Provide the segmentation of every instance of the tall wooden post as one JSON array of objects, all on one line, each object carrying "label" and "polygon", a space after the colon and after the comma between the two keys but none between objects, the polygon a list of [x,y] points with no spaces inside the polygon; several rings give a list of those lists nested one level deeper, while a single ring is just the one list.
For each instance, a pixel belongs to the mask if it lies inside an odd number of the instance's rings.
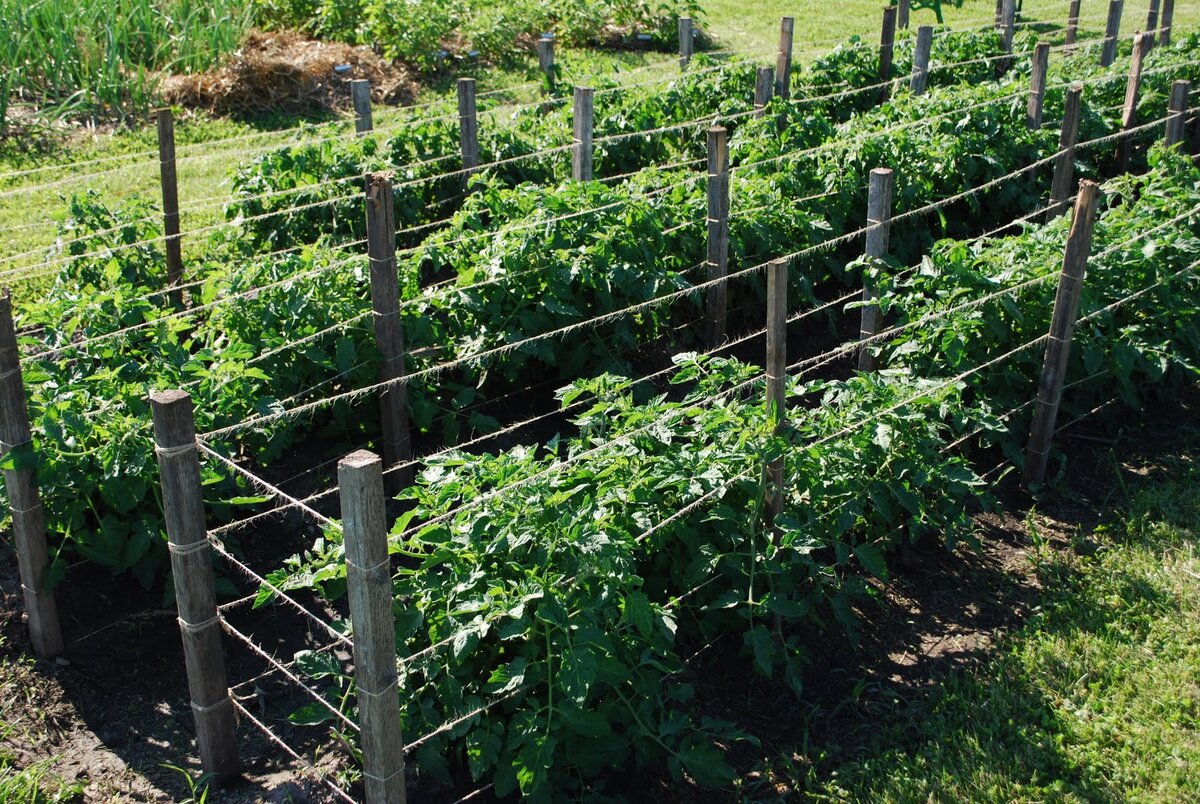
[{"label": "tall wooden post", "polygon": [[355,129],[358,136],[363,136],[373,130],[373,123],[369,81],[365,79],[355,79],[350,82],[352,101],[355,117]]},{"label": "tall wooden post", "polygon": [[164,222],[165,247],[167,270],[168,299],[172,306],[179,308],[183,306],[183,292],[177,287],[182,283],[183,273],[177,179],[173,113],[168,107],[157,110],[156,115],[160,165],[160,177]]},{"label": "tall wooden post", "polygon": [[1027,111],[1027,125],[1029,129],[1034,130],[1040,129],[1042,122],[1050,46],[1048,42],[1041,41],[1036,46],[1032,59],[1030,90]]},{"label": "tall wooden post", "polygon": [[913,70],[910,82],[910,90],[917,95],[924,94],[927,89],[929,76],[929,68],[933,38],[933,26],[919,26],[915,48]]},{"label": "tall wooden post", "polygon": [[[889,251],[891,209],[894,186],[894,173],[892,169],[876,168],[870,173],[865,253],[867,257],[880,261]],[[880,310],[874,303],[878,296],[877,289],[868,281],[864,281],[863,296],[864,305],[861,314],[860,339],[868,339],[880,331]],[[870,346],[864,345],[859,354],[858,369],[868,373],[877,369],[877,360],[870,352]]]},{"label": "tall wooden post", "polygon": [[1068,45],[1072,45],[1076,43],[1077,39],[1080,14],[1080,9],[1082,0],[1071,0],[1068,14],[1068,18],[1064,41]]},{"label": "tall wooden post", "polygon": [[35,654],[45,659],[63,653],[64,647],[55,598],[48,586],[49,561],[40,493],[36,481],[36,465],[14,324],[10,292],[5,288],[0,294],[0,443],[0,455],[11,456],[13,468],[3,470],[7,492],[20,579],[32,647]]},{"label": "tall wooden post", "polygon": [[775,82],[774,68],[767,66],[761,66],[757,68],[754,101],[754,119],[761,119],[765,117],[765,110],[770,101]]},{"label": "tall wooden post", "polygon": [[1162,0],[1162,8],[1161,17],[1159,23],[1159,35],[1158,40],[1160,44],[1165,46],[1170,44],[1173,24],[1173,17],[1175,0]]},{"label": "tall wooden post", "polygon": [[[891,77],[892,67],[894,56],[894,46],[896,31],[896,23],[897,9],[893,6],[888,6],[883,9],[883,22],[882,26],[879,65],[879,75],[881,83],[889,81]],[[886,102],[890,96],[890,85],[885,84],[882,89],[880,97],[880,103]]]},{"label": "tall wooden post", "polygon": [[[1005,53],[1012,55],[1015,33],[1016,11],[1016,0],[1003,0],[1001,15],[1001,26],[1000,30],[1002,47]],[[997,74],[1003,76],[1011,68],[1012,58],[1005,58],[997,61]]]},{"label": "tall wooden post", "polygon": [[1116,59],[1117,43],[1123,9],[1124,0],[1110,0],[1110,4],[1106,24],[1105,36],[1102,47],[1100,64],[1104,67],[1111,66]]},{"label": "tall wooden post", "polygon": [[787,101],[791,96],[791,80],[794,40],[794,17],[783,17],[781,21],[779,50],[777,55],[776,70],[775,74],[776,82],[775,95]]},{"label": "tall wooden post", "polygon": [[[786,402],[787,286],[788,260],[780,259],[770,263],[767,268],[766,374],[766,405],[776,433],[781,432],[786,423]],[[772,522],[781,514],[783,506],[784,459],[781,455],[768,464],[768,481],[771,489],[767,500]]]},{"label": "tall wooden post", "polygon": [[575,87],[574,94],[573,126],[574,132],[572,169],[574,181],[590,181],[593,177],[593,137],[594,115],[594,92],[593,88]]},{"label": "tall wooden post", "polygon": [[554,37],[544,35],[538,40],[538,46],[539,67],[546,77],[548,85],[552,90],[556,82],[555,77],[554,46]]},{"label": "tall wooden post", "polygon": [[911,0],[898,0],[897,7],[897,26],[899,30],[908,30],[910,22]]},{"label": "tall wooden post", "polygon": [[729,187],[727,129],[717,126],[707,130],[708,159],[707,194],[707,260],[709,281],[722,280],[708,287],[706,303],[706,341],[710,349],[715,349],[724,342],[726,334],[727,289],[724,279],[727,273],[729,239]]},{"label": "tall wooden post", "polygon": [[[462,166],[465,171],[472,171],[479,166],[480,158],[476,96],[476,83],[474,78],[460,78],[457,83],[459,124],[460,128],[460,146],[462,157]],[[469,172],[464,175],[464,185],[470,176]]]},{"label": "tall wooden post", "polygon": [[1059,150],[1055,160],[1050,199],[1050,207],[1047,214],[1047,220],[1053,220],[1066,212],[1065,202],[1070,196],[1071,189],[1074,185],[1074,162],[1081,116],[1083,85],[1077,82],[1069,88],[1065,95],[1064,116],[1060,137]]},{"label": "tall wooden post", "polygon": [[690,64],[691,59],[694,53],[694,23],[692,18],[688,17],[680,17],[678,21],[680,70],[686,70]]},{"label": "tall wooden post", "polygon": [[1127,133],[1119,141],[1117,156],[1117,169],[1120,174],[1128,171],[1133,145],[1132,137],[1127,134],[1135,127],[1137,107],[1140,90],[1144,59],[1149,52],[1153,34],[1139,33],[1135,35],[1130,71],[1122,117],[1122,132]]},{"label": "tall wooden post", "polygon": [[1165,144],[1170,147],[1183,142],[1190,89],[1190,83],[1184,79],[1173,82],[1170,99],[1169,114],[1166,126]]},{"label": "tall wooden post", "polygon": [[1084,180],[1080,183],[1072,226],[1067,242],[1038,391],[1037,404],[1025,458],[1024,481],[1027,486],[1044,481],[1069,357],[1071,340],[1076,320],[1084,276],[1090,252],[1099,187],[1096,183]]},{"label": "tall wooden post", "polygon": [[361,735],[365,800],[371,804],[404,804],[406,797],[404,766],[404,744],[402,738],[390,561],[388,551],[381,458],[368,451],[362,450],[349,454],[338,463],[338,476],[345,549],[347,593],[354,633],[353,653]]},{"label": "tall wooden post", "polygon": [[1152,48],[1158,36],[1159,14],[1160,0],[1150,0],[1149,5],[1147,21],[1145,32],[1149,39],[1149,43],[1148,48]]},{"label": "tall wooden post", "polygon": [[[391,176],[385,172],[368,175],[366,202],[370,280],[376,344],[379,355],[378,380],[390,383],[380,391],[380,401],[384,459],[389,470],[412,459],[407,402],[407,385],[402,382],[392,382],[405,377],[403,324],[400,314],[393,198]],[[411,467],[388,475],[387,488],[390,495],[411,483],[412,471]]]},{"label": "tall wooden post", "polygon": [[203,769],[221,780],[233,779],[240,771],[235,735],[234,713],[228,690],[209,545],[191,399],[185,392],[176,390],[154,393],[150,399],[174,586],[192,709],[197,731],[197,740]]}]

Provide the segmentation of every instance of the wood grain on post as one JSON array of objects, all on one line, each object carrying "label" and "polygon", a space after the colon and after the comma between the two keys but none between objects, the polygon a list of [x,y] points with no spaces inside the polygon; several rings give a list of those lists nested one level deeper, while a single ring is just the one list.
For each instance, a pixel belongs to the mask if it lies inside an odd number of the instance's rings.
[{"label": "wood grain on post", "polygon": [[365,79],[355,79],[350,82],[352,101],[355,117],[355,131],[360,136],[365,135],[373,130],[373,123],[369,81]]},{"label": "wood grain on post", "polygon": [[575,87],[574,92],[573,126],[574,134],[572,160],[572,176],[577,181],[589,181],[593,179],[593,138],[594,116],[594,92],[593,88]]},{"label": "wood grain on post", "polygon": [[899,0],[897,4],[897,26],[899,30],[908,30],[910,22],[911,0]]},{"label": "wood grain on post", "polygon": [[1065,96],[1063,122],[1060,135],[1059,150],[1055,159],[1049,207],[1046,220],[1053,220],[1066,212],[1066,202],[1074,185],[1074,164],[1082,107],[1083,83],[1077,83],[1069,87]]},{"label": "wood grain on post", "polygon": [[1149,4],[1147,22],[1145,32],[1149,39],[1148,48],[1152,48],[1158,35],[1159,15],[1159,10],[1160,4],[1159,0],[1150,0]]},{"label": "wood grain on post", "polygon": [[1013,51],[1016,16],[1016,0],[1003,0],[1001,15],[1001,25],[1000,29],[1002,50],[1011,57],[1000,59],[997,63],[997,74],[1002,76],[1008,72],[1012,65],[1011,55]]},{"label": "wood grain on post", "polygon": [[[406,375],[404,348],[403,325],[400,313],[392,184],[390,173],[376,173],[368,176],[366,200],[370,282],[376,344],[379,355],[378,380],[389,384],[380,391],[380,402],[384,460],[388,470],[410,462],[412,457],[407,400],[407,384],[399,381]],[[412,482],[412,468],[406,467],[387,476],[388,494],[394,494]]]},{"label": "wood grain on post", "polygon": [[934,32],[932,26],[920,26],[917,35],[914,56],[913,70],[910,82],[910,90],[917,95],[925,94],[928,86],[930,58]]},{"label": "wood grain on post", "polygon": [[717,126],[707,129],[708,162],[707,191],[707,253],[708,281],[717,283],[708,287],[706,302],[706,341],[710,349],[715,349],[724,342],[726,334],[727,285],[724,279],[727,273],[729,244],[729,188],[727,131],[724,127]]},{"label": "wood grain on post", "polygon": [[1050,48],[1050,43],[1042,41],[1037,44],[1032,58],[1030,88],[1027,111],[1027,125],[1030,130],[1039,130],[1042,124]]},{"label": "wood grain on post", "polygon": [[539,69],[546,75],[548,85],[553,89],[555,82],[554,39],[549,36],[542,36],[538,42]]},{"label": "wood grain on post", "polygon": [[694,26],[693,19],[689,17],[680,17],[678,23],[680,66],[680,70],[687,70],[694,52]]},{"label": "wood grain on post", "polygon": [[191,399],[185,392],[176,390],[154,393],[150,399],[172,573],[192,709],[197,731],[197,740],[203,769],[224,781],[239,774],[239,760],[235,737],[234,711],[230,700],[222,648],[221,628],[216,603],[211,554],[207,534],[204,502]]},{"label": "wood grain on post", "polygon": [[[460,78],[457,83],[459,125],[460,129],[460,144],[463,170],[472,171],[480,165],[480,153],[478,135],[478,123],[476,97],[476,83],[474,78]],[[465,173],[464,185],[469,178],[471,173]]]},{"label": "wood grain on post", "polygon": [[4,289],[0,294],[0,443],[0,456],[12,455],[13,468],[4,470],[4,475],[21,584],[31,643],[35,654],[44,658],[56,657],[63,652],[64,646],[55,598],[49,589],[47,577],[49,564],[42,505],[36,479],[35,458],[14,324],[10,291]]},{"label": "wood grain on post", "polygon": [[[788,260],[780,259],[770,263],[767,268],[766,374],[766,405],[776,433],[781,432],[786,423],[786,394],[787,360],[786,355],[787,333],[787,288]],[[784,460],[782,456],[768,463],[768,479],[771,489],[767,500],[772,523],[783,510]]]},{"label": "wood grain on post", "polygon": [[160,179],[164,221],[165,249],[167,268],[168,301],[173,306],[180,309],[183,305],[183,292],[177,287],[182,283],[183,273],[177,179],[173,113],[168,107],[156,111],[160,166]]},{"label": "wood grain on post", "polygon": [[1124,134],[1119,141],[1117,156],[1117,169],[1120,174],[1128,171],[1134,141],[1129,133],[1135,127],[1137,106],[1141,86],[1143,63],[1149,51],[1153,35],[1145,33],[1136,33],[1135,37],[1130,69],[1122,116],[1122,130]]},{"label": "wood grain on post", "polygon": [[376,454],[363,450],[349,454],[338,463],[338,478],[344,536],[347,590],[353,633],[354,673],[358,699],[362,749],[365,800],[371,804],[404,804],[406,796],[404,768],[404,746],[401,730],[394,613],[381,460]]},{"label": "wood grain on post", "polygon": [[[879,65],[879,77],[881,83],[888,82],[891,78],[896,30],[896,21],[897,9],[893,6],[888,6],[883,9],[883,19],[881,37]],[[880,103],[886,102],[890,96],[890,84],[885,84],[881,90]]]},{"label": "wood grain on post", "polygon": [[[889,251],[891,209],[894,186],[894,173],[892,169],[876,168],[870,173],[865,255],[875,261],[882,259]],[[880,331],[880,310],[874,303],[878,296],[876,288],[868,281],[864,281],[860,331],[860,339],[868,339]],[[870,352],[870,346],[864,344],[859,354],[858,369],[868,373],[877,369],[877,360]]]},{"label": "wood grain on post", "polygon": [[1117,43],[1123,9],[1124,0],[1110,0],[1110,4],[1106,24],[1105,36],[1102,47],[1100,64],[1104,67],[1111,66],[1116,59]]},{"label": "wood grain on post", "polygon": [[775,94],[786,101],[791,98],[791,81],[794,39],[794,17],[783,17],[781,20],[779,50],[777,56],[775,77],[776,83]]},{"label": "wood grain on post", "polygon": [[754,100],[754,119],[761,119],[765,117],[766,108],[770,101],[774,87],[775,81],[774,68],[767,66],[757,67]]},{"label": "wood grain on post", "polygon": [[1071,0],[1068,14],[1068,18],[1064,40],[1065,45],[1072,45],[1076,43],[1078,34],[1078,29],[1080,14],[1080,8],[1082,0]]},{"label": "wood grain on post", "polygon": [[1165,144],[1170,147],[1182,142],[1184,138],[1190,83],[1184,79],[1173,82],[1170,99],[1169,113],[1166,126]]},{"label": "wood grain on post", "polygon": [[1175,0],[1163,0],[1162,5],[1161,17],[1159,23],[1159,34],[1158,38],[1159,44],[1166,46],[1170,44]]},{"label": "wood grain on post", "polygon": [[1026,486],[1042,482],[1045,478],[1051,444],[1060,403],[1085,272],[1090,252],[1099,187],[1095,182],[1085,180],[1080,183],[1075,208],[1074,218],[1066,246],[1037,396],[1037,404],[1025,457],[1024,480]]}]

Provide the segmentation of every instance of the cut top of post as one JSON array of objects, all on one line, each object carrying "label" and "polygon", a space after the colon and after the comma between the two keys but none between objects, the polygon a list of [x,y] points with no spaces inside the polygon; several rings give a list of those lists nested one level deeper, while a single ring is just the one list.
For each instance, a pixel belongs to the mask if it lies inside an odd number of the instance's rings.
[{"label": "cut top of post", "polygon": [[156,442],[160,448],[168,449],[192,445],[196,442],[193,417],[193,408],[190,396],[185,390],[167,390],[154,393],[149,398],[154,411],[153,422]]},{"label": "cut top of post", "polygon": [[721,175],[728,171],[727,129],[721,126],[715,126],[707,129],[708,147],[708,171],[710,176]]}]

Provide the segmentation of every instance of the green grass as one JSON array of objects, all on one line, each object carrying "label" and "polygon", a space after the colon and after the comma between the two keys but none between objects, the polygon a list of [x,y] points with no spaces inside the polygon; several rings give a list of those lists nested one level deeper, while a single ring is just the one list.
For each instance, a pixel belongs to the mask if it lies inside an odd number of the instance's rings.
[{"label": "green grass", "polygon": [[1019,630],[1001,639],[997,656],[979,670],[950,678],[934,691],[928,704],[881,728],[875,739],[855,757],[836,756],[801,773],[791,763],[780,772],[786,783],[819,798],[867,801],[1084,801],[1101,800],[1200,801],[1200,511],[1200,471],[1194,457],[1200,450],[1200,430],[1187,433],[1191,457],[1174,458],[1155,481],[1136,491],[1121,517],[1097,530],[1084,544],[1101,546],[1089,557],[1040,549],[1038,572],[1044,591],[1035,612]]}]

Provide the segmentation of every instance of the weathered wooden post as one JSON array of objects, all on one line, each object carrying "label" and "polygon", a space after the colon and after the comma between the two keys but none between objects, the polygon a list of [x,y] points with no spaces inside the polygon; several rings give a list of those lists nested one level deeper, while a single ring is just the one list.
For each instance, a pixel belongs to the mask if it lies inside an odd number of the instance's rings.
[{"label": "weathered wooden post", "polygon": [[1153,35],[1145,33],[1137,33],[1135,37],[1127,88],[1122,117],[1122,131],[1125,135],[1119,141],[1117,156],[1117,169],[1120,174],[1128,171],[1133,145],[1133,140],[1129,133],[1135,127],[1137,107],[1140,91],[1143,63],[1149,51]]},{"label": "weathered wooden post", "polygon": [[726,334],[727,285],[724,279],[727,273],[729,237],[729,187],[727,131],[724,127],[717,126],[708,129],[707,136],[708,159],[707,194],[707,253],[708,281],[717,283],[709,286],[706,301],[706,341],[710,349],[715,349],[724,342]]},{"label": "weathered wooden post", "polygon": [[170,108],[157,109],[156,116],[160,164],[160,178],[163,212],[167,270],[168,300],[172,306],[180,309],[183,305],[183,293],[178,287],[182,282],[183,274],[177,180],[173,114]]},{"label": "weathered wooden post", "polygon": [[933,39],[933,26],[919,26],[915,48],[913,70],[910,82],[910,90],[917,95],[925,94],[928,86],[930,58]]},{"label": "weathered wooden post", "polygon": [[1115,60],[1117,49],[1117,40],[1119,33],[1124,0],[1110,0],[1110,4],[1106,24],[1105,36],[1102,47],[1100,64],[1104,67],[1111,66]]},{"label": "weathered wooden post", "polygon": [[891,79],[892,66],[894,57],[894,46],[896,31],[896,20],[897,10],[895,6],[888,6],[883,8],[883,17],[879,63],[879,72],[880,82],[884,83],[880,96],[880,103],[886,102],[890,96],[890,84],[885,83]]},{"label": "weathered wooden post", "polygon": [[1152,49],[1158,35],[1159,15],[1159,10],[1160,4],[1159,0],[1150,0],[1149,5],[1147,21],[1145,32],[1149,39],[1148,49]]},{"label": "weathered wooden post", "polygon": [[[382,426],[383,455],[388,470],[411,461],[412,455],[407,404],[407,384],[400,381],[405,375],[403,324],[400,313],[393,197],[391,175],[386,172],[368,175],[366,198],[369,268],[376,346],[379,353],[378,381],[387,384],[379,394]],[[412,482],[411,466],[387,476],[388,494],[394,494]]]},{"label": "weathered wooden post", "polygon": [[1083,83],[1075,83],[1066,92],[1064,106],[1064,117],[1061,130],[1059,148],[1055,161],[1047,220],[1053,220],[1066,212],[1065,204],[1074,185],[1074,164],[1082,106]]},{"label": "weathered wooden post", "polygon": [[10,291],[5,289],[0,292],[0,443],[0,455],[11,458],[12,468],[3,471],[8,499],[21,586],[33,651],[38,656],[48,658],[60,655],[64,648],[55,597],[48,587],[49,562],[42,505],[36,478],[36,464],[15,330]]},{"label": "weathered wooden post", "polygon": [[350,81],[352,101],[355,117],[355,128],[357,135],[364,136],[373,130],[373,123],[369,81],[365,79],[355,79]]},{"label": "weathered wooden post", "polygon": [[544,35],[538,40],[538,47],[539,68],[545,75],[549,86],[552,90],[555,84],[554,42],[553,36]]},{"label": "weathered wooden post", "polygon": [[1090,252],[1099,187],[1096,183],[1085,180],[1080,183],[1072,226],[1067,242],[1038,391],[1036,409],[1025,456],[1024,480],[1026,487],[1044,481],[1069,357],[1071,340],[1077,316],[1083,280]]},{"label": "weathered wooden post", "polygon": [[1030,130],[1039,130],[1042,124],[1050,45],[1048,42],[1041,41],[1036,46],[1032,59],[1031,77],[1027,111],[1027,125]]},{"label": "weathered wooden post", "polygon": [[[892,198],[894,187],[894,171],[886,168],[878,168],[871,171],[869,182],[868,206],[865,255],[877,262],[887,254],[889,247]],[[874,302],[878,296],[877,290],[870,281],[864,281],[863,296],[863,306],[861,312],[860,339],[867,340],[880,332],[880,310]],[[871,345],[864,344],[859,354],[858,370],[866,373],[877,369],[877,359],[870,353]]]},{"label": "weathered wooden post", "polygon": [[371,804],[404,804],[406,797],[404,766],[404,744],[402,739],[390,562],[388,550],[382,466],[379,456],[363,449],[347,455],[337,465],[345,550],[347,593],[353,630],[353,656],[361,735],[365,800]]},{"label": "weathered wooden post", "polygon": [[1008,72],[1012,64],[1011,56],[1013,49],[1015,32],[1016,12],[1016,0],[1003,0],[1001,15],[1001,41],[1003,50],[1010,57],[1001,59],[997,63],[997,75],[1002,76]]},{"label": "weathered wooden post", "polygon": [[681,70],[686,70],[690,64],[690,60],[694,54],[694,26],[693,19],[689,17],[679,17],[678,24],[680,67]]},{"label": "weathered wooden post", "polygon": [[1163,0],[1162,7],[1161,18],[1159,24],[1159,35],[1158,40],[1160,44],[1165,46],[1170,44],[1175,0]]},{"label": "weathered wooden post", "polygon": [[[788,259],[780,259],[770,263],[767,268],[766,374],[766,402],[769,416],[777,434],[786,426],[786,368]],[[767,468],[769,489],[768,506],[772,524],[783,511],[784,459],[781,455],[769,463]]]},{"label": "weathered wooden post", "polygon": [[474,78],[460,78],[457,83],[460,136],[460,145],[464,175],[464,186],[469,179],[471,174],[480,164],[476,94],[476,83]]},{"label": "weathered wooden post", "polygon": [[221,781],[231,779],[239,774],[239,760],[235,737],[234,711],[229,695],[212,568],[191,399],[184,391],[173,390],[153,394],[150,398],[166,528],[184,657],[202,767]]},{"label": "weathered wooden post", "polygon": [[776,81],[775,95],[787,101],[791,96],[791,80],[794,38],[794,17],[783,17],[781,21],[779,50],[777,56],[775,77]]},{"label": "weathered wooden post", "polygon": [[908,30],[910,22],[911,0],[898,0],[897,7],[897,26],[899,30]]},{"label": "weathered wooden post", "polygon": [[1183,142],[1190,89],[1190,83],[1185,80],[1178,80],[1173,82],[1170,99],[1169,112],[1166,128],[1165,144],[1170,147]]},{"label": "weathered wooden post", "polygon": [[1072,45],[1076,43],[1078,34],[1078,27],[1080,15],[1080,8],[1082,0],[1071,0],[1069,10],[1064,42],[1067,45]]},{"label": "weathered wooden post", "polygon": [[754,101],[754,119],[761,119],[765,117],[765,110],[770,101],[775,83],[774,68],[767,66],[761,66],[757,68]]},{"label": "weathered wooden post", "polygon": [[593,88],[575,87],[574,94],[573,126],[574,132],[572,169],[574,181],[590,181],[593,177],[593,137],[594,115],[594,92]]}]

